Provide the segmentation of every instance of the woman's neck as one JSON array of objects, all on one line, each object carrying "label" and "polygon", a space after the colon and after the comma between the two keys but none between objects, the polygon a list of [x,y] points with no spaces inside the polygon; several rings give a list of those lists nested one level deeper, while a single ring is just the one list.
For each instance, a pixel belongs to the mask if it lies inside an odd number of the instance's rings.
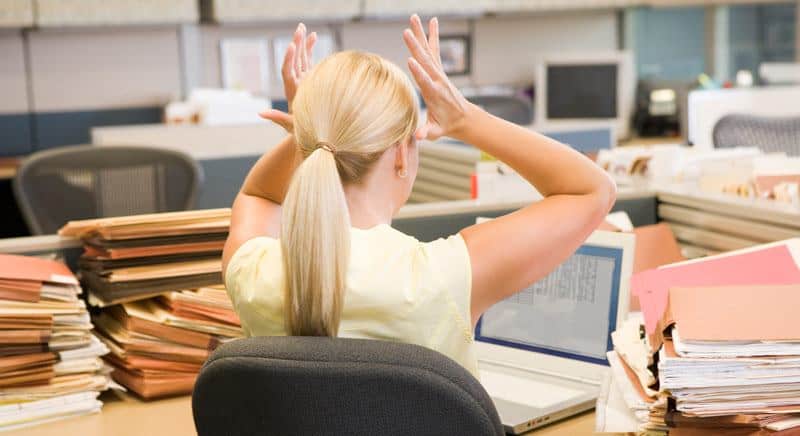
[{"label": "woman's neck", "polygon": [[360,184],[349,184],[344,186],[345,196],[347,201],[350,217],[351,225],[356,228],[363,229],[368,229],[381,224],[390,224],[396,210],[396,206],[393,201],[393,196],[382,187],[386,185],[375,183],[362,183]]}]

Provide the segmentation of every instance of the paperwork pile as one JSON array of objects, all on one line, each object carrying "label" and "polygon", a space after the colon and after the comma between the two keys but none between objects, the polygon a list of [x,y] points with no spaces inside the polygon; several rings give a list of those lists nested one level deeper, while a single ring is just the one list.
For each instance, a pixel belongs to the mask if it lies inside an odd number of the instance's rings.
[{"label": "paperwork pile", "polygon": [[239,321],[223,287],[208,287],[195,290],[174,291],[159,297],[112,306],[104,309],[94,320],[102,340],[112,351],[105,359],[114,366],[113,378],[146,399],[172,395],[187,394],[191,392],[199,370],[211,351],[221,343],[242,335]]},{"label": "paperwork pile", "polygon": [[221,283],[221,252],[229,227],[230,211],[226,209],[145,215],[73,222],[62,228],[61,234],[82,237],[86,250],[79,262],[82,278],[89,293],[89,302],[102,308],[93,318],[99,338],[112,351],[105,358],[114,368],[112,375],[114,379],[145,399],[190,393],[200,368],[212,350],[220,343],[242,335],[239,321]]},{"label": "paperwork pile", "polygon": [[[632,289],[641,299],[644,321],[630,320],[611,336],[615,349],[608,355],[613,372],[597,410],[602,415],[597,428],[607,431],[617,430],[676,435],[711,434],[755,435],[760,434],[800,434],[800,318],[796,315],[800,302],[800,238],[642,272],[632,277]],[[617,396],[624,400],[615,402],[628,410],[610,406]]]},{"label": "paperwork pile", "polygon": [[141,215],[70,222],[59,231],[60,235],[82,238],[85,250],[80,262],[81,276],[89,292],[90,304],[103,306],[150,297],[166,291],[212,285],[221,283],[221,254],[230,223],[230,209],[225,209],[208,210]]},{"label": "paperwork pile", "polygon": [[91,334],[92,325],[84,302],[79,299],[81,288],[77,280],[64,264],[54,261],[22,256],[0,255],[0,431],[13,429],[74,416],[98,412],[103,404],[97,400],[99,392],[108,388],[110,368],[105,367],[100,357],[110,351]]}]

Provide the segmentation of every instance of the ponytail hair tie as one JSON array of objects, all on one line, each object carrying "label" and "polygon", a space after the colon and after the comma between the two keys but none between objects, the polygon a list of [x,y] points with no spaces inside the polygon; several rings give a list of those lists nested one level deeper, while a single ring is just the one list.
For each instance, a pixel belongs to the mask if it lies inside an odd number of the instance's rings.
[{"label": "ponytail hair tie", "polygon": [[331,143],[324,141],[318,141],[316,145],[317,148],[320,148],[334,154],[336,153],[336,148]]}]

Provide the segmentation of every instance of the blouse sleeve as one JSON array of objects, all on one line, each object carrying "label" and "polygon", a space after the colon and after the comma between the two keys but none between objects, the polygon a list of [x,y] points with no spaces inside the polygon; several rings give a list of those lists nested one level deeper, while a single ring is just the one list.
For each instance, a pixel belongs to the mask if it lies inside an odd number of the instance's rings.
[{"label": "blouse sleeve", "polygon": [[438,239],[432,242],[422,244],[422,250],[430,269],[430,276],[436,279],[435,286],[446,294],[452,304],[457,322],[467,336],[472,337],[471,305],[472,272],[469,254],[465,242],[459,233],[447,238]]},{"label": "blouse sleeve", "polygon": [[247,285],[256,283],[261,259],[264,257],[270,244],[268,238],[257,237],[247,241],[238,248],[228,263],[225,276],[225,284],[227,292],[234,306],[237,306],[243,293],[247,292]]}]

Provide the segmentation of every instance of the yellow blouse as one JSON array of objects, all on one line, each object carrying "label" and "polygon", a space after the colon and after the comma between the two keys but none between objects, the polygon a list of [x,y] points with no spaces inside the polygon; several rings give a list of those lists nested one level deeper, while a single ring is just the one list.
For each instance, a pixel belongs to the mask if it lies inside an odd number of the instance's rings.
[{"label": "yellow blouse", "polygon": [[[471,289],[471,264],[463,237],[457,235],[427,243],[423,243],[384,224],[365,230],[353,228],[351,232],[351,252],[345,297],[339,332],[339,337],[387,340],[421,345],[447,355],[478,377],[477,364],[473,348],[470,305]],[[229,262],[226,273],[226,288],[247,336],[284,336],[283,303],[284,275],[279,240],[267,237],[257,237],[243,244]]]}]

